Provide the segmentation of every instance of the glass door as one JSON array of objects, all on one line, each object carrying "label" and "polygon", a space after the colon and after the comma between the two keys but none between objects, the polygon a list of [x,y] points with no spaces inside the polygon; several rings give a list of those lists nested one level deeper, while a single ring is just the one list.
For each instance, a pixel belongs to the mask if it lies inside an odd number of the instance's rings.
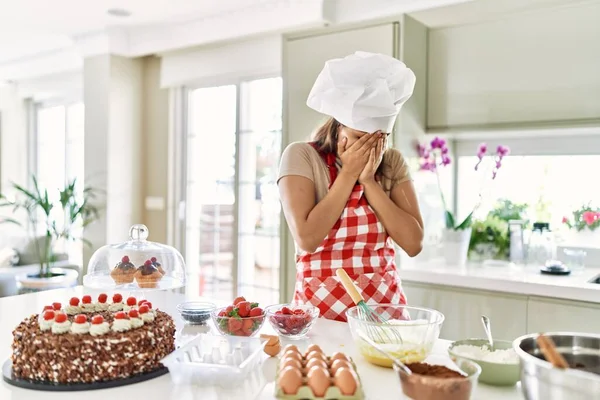
[{"label": "glass door", "polygon": [[279,302],[279,230],[280,206],[276,184],[277,170],[281,149],[282,78],[271,78],[245,82],[235,85],[194,89],[189,92],[187,149],[186,220],[186,260],[192,284],[188,289],[191,294],[229,300],[239,295],[264,303]]}]

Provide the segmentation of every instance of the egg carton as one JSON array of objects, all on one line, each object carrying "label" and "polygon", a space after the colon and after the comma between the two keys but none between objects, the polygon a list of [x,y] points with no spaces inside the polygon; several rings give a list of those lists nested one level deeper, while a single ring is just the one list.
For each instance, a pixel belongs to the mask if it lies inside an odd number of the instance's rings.
[{"label": "egg carton", "polygon": [[279,385],[279,375],[280,367],[278,362],[277,369],[277,373],[275,381],[275,398],[282,400],[361,400],[365,399],[362,382],[354,363],[351,359],[350,362],[358,379],[358,384],[356,392],[352,395],[343,395],[338,387],[331,385],[326,391],[324,396],[322,397],[315,396],[312,390],[309,386],[305,385],[300,386],[297,393],[292,395],[290,394],[285,394]]},{"label": "egg carton", "polygon": [[171,379],[174,384],[231,386],[244,380],[250,371],[254,369],[261,363],[264,344],[257,338],[228,337],[205,334],[200,334],[161,360],[161,363],[169,369]]}]

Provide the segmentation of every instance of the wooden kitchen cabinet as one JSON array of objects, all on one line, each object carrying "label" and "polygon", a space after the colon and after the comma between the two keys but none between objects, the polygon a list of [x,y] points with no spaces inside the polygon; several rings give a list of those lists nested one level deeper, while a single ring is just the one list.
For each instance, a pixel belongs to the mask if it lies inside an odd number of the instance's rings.
[{"label": "wooden kitchen cabinet", "polygon": [[408,299],[409,305],[437,309],[445,315],[445,319],[440,337],[444,339],[455,340],[470,338],[485,338],[480,316],[485,315],[491,319],[494,338],[505,340],[511,340],[527,333],[527,297],[486,291],[468,290],[446,286],[422,284],[403,281],[403,287]]},{"label": "wooden kitchen cabinet", "polygon": [[559,331],[600,333],[600,304],[559,300],[544,298],[530,297],[527,309],[527,326],[530,333],[538,332]]}]

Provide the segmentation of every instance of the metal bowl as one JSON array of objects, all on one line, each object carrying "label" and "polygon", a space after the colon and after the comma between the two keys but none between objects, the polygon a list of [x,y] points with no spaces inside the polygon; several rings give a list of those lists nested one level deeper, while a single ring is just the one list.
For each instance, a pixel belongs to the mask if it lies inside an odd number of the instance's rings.
[{"label": "metal bowl", "polygon": [[563,370],[555,368],[545,359],[536,343],[537,334],[526,335],[518,338],[513,342],[513,348],[519,357],[521,365],[521,384],[524,396],[528,400],[589,400],[597,398],[600,392],[600,334],[556,332],[544,334],[553,340],[557,349],[565,358],[570,365],[571,369]]}]

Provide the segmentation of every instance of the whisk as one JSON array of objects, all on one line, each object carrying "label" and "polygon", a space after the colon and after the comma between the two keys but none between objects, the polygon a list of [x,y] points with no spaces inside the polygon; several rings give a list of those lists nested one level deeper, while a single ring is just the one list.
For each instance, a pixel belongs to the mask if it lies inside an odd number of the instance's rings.
[{"label": "whisk", "polygon": [[403,344],[402,336],[394,326],[387,321],[389,320],[382,315],[377,313],[370,307],[366,303],[363,297],[344,269],[340,268],[336,270],[336,274],[347,292],[357,306],[357,314],[358,318],[366,323],[365,329],[368,336],[378,343],[386,343]]}]

